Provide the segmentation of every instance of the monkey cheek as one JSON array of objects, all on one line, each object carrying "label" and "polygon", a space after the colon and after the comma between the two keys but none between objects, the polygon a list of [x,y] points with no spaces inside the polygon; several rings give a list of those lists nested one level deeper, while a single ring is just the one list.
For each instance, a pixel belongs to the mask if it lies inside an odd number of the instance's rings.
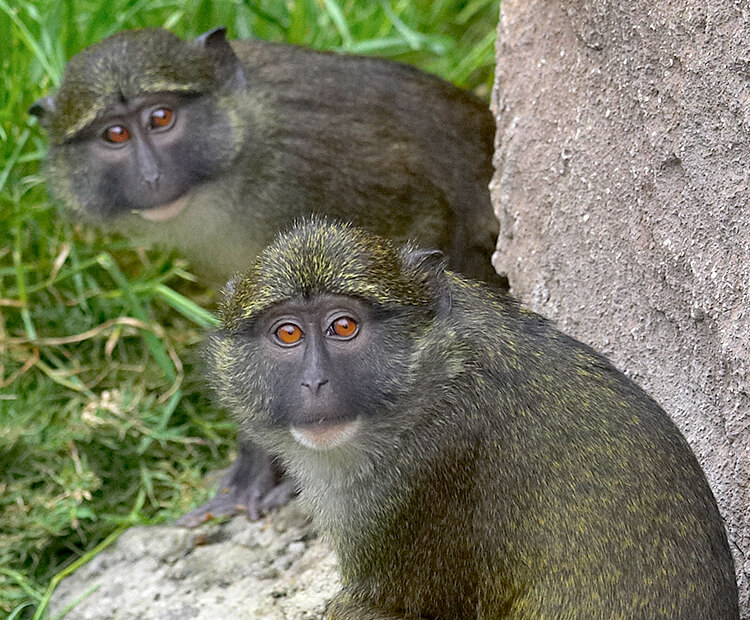
[{"label": "monkey cheek", "polygon": [[358,432],[362,424],[361,418],[357,417],[355,420],[331,424],[315,424],[300,426],[291,426],[290,431],[292,436],[298,443],[307,448],[315,450],[328,450],[342,445],[350,441]]}]

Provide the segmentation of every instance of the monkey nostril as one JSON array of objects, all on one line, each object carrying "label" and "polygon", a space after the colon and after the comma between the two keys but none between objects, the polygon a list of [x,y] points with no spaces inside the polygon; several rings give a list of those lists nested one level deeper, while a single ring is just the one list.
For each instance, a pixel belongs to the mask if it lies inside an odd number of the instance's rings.
[{"label": "monkey nostril", "polygon": [[301,384],[302,386],[308,388],[313,394],[317,394],[321,387],[329,383],[329,379],[320,379],[322,380],[302,381]]},{"label": "monkey nostril", "polygon": [[144,180],[145,183],[150,189],[154,190],[158,188],[159,184],[159,177],[160,176],[156,175],[155,176],[145,177]]}]

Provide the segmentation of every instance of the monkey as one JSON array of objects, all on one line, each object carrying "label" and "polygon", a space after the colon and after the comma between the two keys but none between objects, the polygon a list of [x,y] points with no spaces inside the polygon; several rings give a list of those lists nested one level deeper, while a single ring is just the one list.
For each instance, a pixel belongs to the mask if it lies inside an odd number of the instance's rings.
[{"label": "monkey", "polygon": [[[424,246],[445,250],[452,267],[471,276],[508,286],[492,267],[490,260],[498,230],[489,199],[495,122],[486,104],[473,94],[415,68],[382,59],[331,53],[257,40],[228,41],[223,26],[186,41],[161,28],[119,32],[79,52],[67,63],[58,92],[37,100],[29,110],[48,132],[47,176],[52,195],[73,214],[97,226],[144,241],[178,248],[209,284],[222,284],[233,274],[248,267],[279,229],[305,213],[317,213],[343,219],[397,240],[417,239]],[[223,490],[213,499],[178,522],[192,527],[210,516],[228,516],[244,509],[254,519],[283,503],[294,493],[273,463],[253,446],[241,444],[238,456],[219,486]]]},{"label": "monkey", "polygon": [[49,136],[48,173],[52,193],[71,210],[104,227],[178,247],[211,282],[223,283],[237,270],[246,268],[279,228],[308,211],[339,217],[397,240],[418,239],[423,245],[447,251],[453,268],[482,279],[498,278],[489,262],[497,231],[488,193],[495,122],[485,102],[439,78],[409,66],[377,58],[337,54],[259,40],[228,41],[221,26],[187,42],[162,28],[119,32],[81,51],[67,63],[59,90],[30,106]]},{"label": "monkey", "polygon": [[314,217],[298,223],[264,250],[250,269],[229,282],[220,308],[221,327],[209,335],[205,352],[211,383],[220,401],[234,413],[242,432],[279,457],[301,488],[300,496],[338,556],[344,586],[328,607],[329,619],[548,619],[587,620],[681,618],[728,620],[740,618],[735,573],[723,522],[707,480],[684,437],[657,403],[602,356],[489,286],[450,271],[441,251],[401,245],[345,223]]}]

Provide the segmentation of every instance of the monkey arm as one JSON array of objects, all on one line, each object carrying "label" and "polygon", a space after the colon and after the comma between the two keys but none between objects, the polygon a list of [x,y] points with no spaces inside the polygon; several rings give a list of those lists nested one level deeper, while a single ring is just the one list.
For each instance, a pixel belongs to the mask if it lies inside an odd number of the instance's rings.
[{"label": "monkey arm", "polygon": [[327,609],[326,620],[407,620],[420,620],[423,616],[405,615],[396,615],[389,613],[375,607],[372,603],[357,596],[357,593],[350,593],[345,589],[332,600]]},{"label": "monkey arm", "polygon": [[265,514],[288,503],[297,493],[292,481],[282,475],[282,471],[276,462],[264,451],[245,440],[241,440],[239,454],[220,481],[216,495],[210,500],[177,520],[176,525],[190,528],[198,526],[212,518],[219,517],[230,517],[245,511],[251,520],[258,520]]}]

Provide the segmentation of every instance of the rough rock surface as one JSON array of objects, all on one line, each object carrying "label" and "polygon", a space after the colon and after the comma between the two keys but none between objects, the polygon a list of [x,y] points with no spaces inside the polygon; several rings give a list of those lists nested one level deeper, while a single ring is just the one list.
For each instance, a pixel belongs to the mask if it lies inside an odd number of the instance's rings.
[{"label": "rough rock surface", "polygon": [[658,400],[681,428],[703,465],[726,522],[737,570],[744,618],[750,618],[750,165],[750,9],[745,2],[684,0],[503,0],[497,50],[497,71],[492,103],[498,122],[493,202],[502,227],[493,264],[509,277],[513,293],[528,306],[555,321],[561,329],[600,350]]},{"label": "rough rock surface", "polygon": [[310,620],[322,618],[326,603],[340,587],[335,559],[329,548],[316,534],[298,504],[294,502],[262,521],[251,522],[241,516],[222,524],[206,525],[194,530],[166,526],[136,527],[125,532],[112,547],[101,553],[62,582],[55,592],[50,607],[51,618],[92,589],[97,588],[83,599],[65,616],[66,620],[280,620]]}]

